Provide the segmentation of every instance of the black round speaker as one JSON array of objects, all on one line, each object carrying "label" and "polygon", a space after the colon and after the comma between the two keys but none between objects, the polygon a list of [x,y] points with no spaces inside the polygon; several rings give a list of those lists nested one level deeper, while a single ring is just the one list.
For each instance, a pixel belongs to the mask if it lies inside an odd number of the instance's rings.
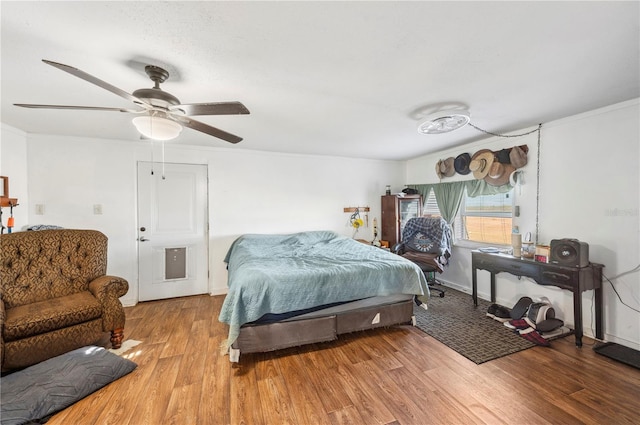
[{"label": "black round speaker", "polygon": [[588,244],[575,239],[564,238],[564,239],[552,240],[550,248],[550,262],[559,265],[574,267],[586,267],[589,263],[589,259]]}]

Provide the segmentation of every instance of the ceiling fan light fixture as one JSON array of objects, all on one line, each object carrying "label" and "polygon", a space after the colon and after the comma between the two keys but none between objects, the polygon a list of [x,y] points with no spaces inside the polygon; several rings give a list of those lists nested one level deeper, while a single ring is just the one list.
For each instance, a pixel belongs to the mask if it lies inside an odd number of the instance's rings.
[{"label": "ceiling fan light fixture", "polygon": [[176,138],[181,132],[183,128],[180,124],[170,119],[158,116],[150,115],[141,116],[135,117],[132,121],[139,133],[148,138],[155,140],[164,141]]},{"label": "ceiling fan light fixture", "polygon": [[438,134],[447,133],[458,129],[464,126],[470,122],[470,114],[468,110],[464,109],[457,109],[459,110],[443,111],[435,113],[429,115],[420,121],[417,129],[420,134]]}]

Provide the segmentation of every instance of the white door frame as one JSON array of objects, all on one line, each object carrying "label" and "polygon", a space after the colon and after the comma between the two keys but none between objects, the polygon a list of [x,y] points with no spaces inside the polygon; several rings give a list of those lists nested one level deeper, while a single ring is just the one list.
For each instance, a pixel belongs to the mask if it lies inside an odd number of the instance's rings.
[{"label": "white door frame", "polygon": [[[138,300],[143,301],[181,296],[186,296],[210,292],[209,229],[209,199],[208,164],[180,163],[166,163],[162,164],[149,161],[139,160],[137,164],[137,220]],[[188,214],[185,221],[186,229],[178,229],[173,233],[162,229],[152,237],[154,228],[159,228],[161,202],[157,197],[155,190],[159,181],[164,181],[165,170],[167,170],[167,179],[173,173],[192,170],[186,167],[201,167],[192,169],[200,184],[204,173],[204,188],[200,185],[194,188],[194,212]],[[166,262],[178,258],[174,264],[184,264],[184,272],[172,277]],[[143,181],[142,176],[153,170],[153,180]],[[183,241],[175,235],[181,231],[187,232]],[[152,293],[150,293],[151,285],[156,285]],[[148,210],[144,212],[144,206],[149,206]],[[196,233],[192,233],[193,228],[197,228]],[[174,256],[173,252],[183,255]],[[172,212],[166,212],[170,217]]]}]

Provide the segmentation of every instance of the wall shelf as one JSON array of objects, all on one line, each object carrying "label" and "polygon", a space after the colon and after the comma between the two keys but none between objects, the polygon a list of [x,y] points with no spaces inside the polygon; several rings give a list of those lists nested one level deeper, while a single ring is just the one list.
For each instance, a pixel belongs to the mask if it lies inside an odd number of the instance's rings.
[{"label": "wall shelf", "polygon": [[0,197],[0,207],[9,207],[13,206],[14,207],[18,205],[18,199],[16,198]]},{"label": "wall shelf", "polygon": [[14,206],[14,207],[18,205],[18,198],[9,198],[9,178],[6,176],[0,176],[0,207],[10,207]]},{"label": "wall shelf", "polygon": [[370,207],[345,207],[344,210],[345,213],[353,213],[357,211],[362,212],[368,212],[370,211]]}]

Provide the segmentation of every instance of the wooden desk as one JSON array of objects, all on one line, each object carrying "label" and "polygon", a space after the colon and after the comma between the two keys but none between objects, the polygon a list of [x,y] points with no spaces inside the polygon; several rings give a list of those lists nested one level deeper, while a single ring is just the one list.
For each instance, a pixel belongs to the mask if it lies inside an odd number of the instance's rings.
[{"label": "wooden desk", "polygon": [[602,275],[604,264],[590,263],[588,267],[578,268],[570,267],[547,263],[536,262],[532,260],[517,258],[510,255],[486,253],[478,251],[472,251],[472,292],[473,302],[477,307],[477,270],[482,269],[491,272],[491,302],[495,303],[495,275],[503,271],[519,277],[523,276],[532,278],[535,282],[541,285],[558,287],[572,292],[573,298],[575,334],[576,346],[581,347],[583,334],[582,315],[582,300],[581,293],[592,288],[595,292],[595,328],[596,338],[603,339],[603,304]]}]

